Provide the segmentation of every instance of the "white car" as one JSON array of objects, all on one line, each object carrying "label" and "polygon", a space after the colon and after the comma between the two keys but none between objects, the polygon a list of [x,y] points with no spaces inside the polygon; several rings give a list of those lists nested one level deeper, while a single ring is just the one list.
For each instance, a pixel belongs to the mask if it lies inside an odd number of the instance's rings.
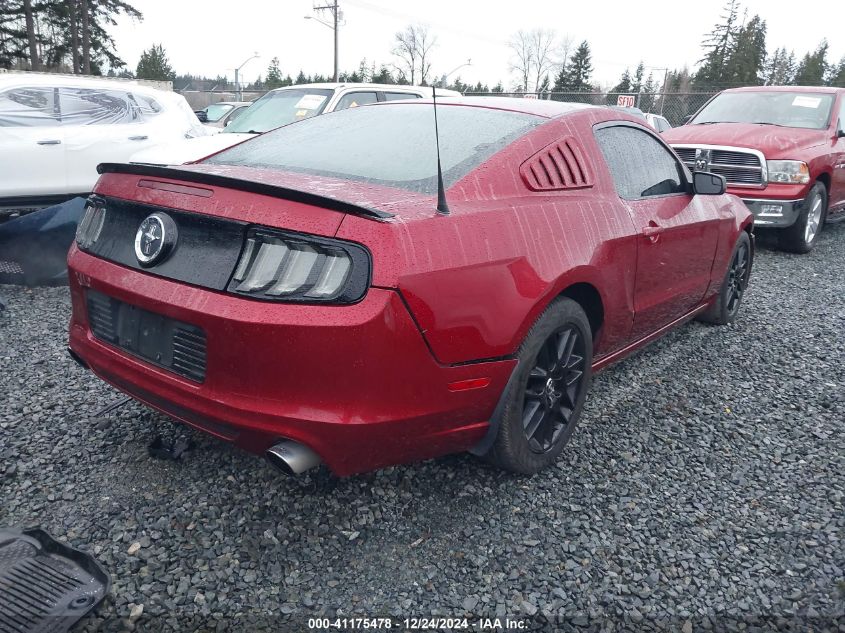
[{"label": "white car", "polygon": [[125,162],[140,149],[180,139],[210,135],[217,131],[201,125],[184,98],[178,94],[145,86],[136,82],[34,73],[1,73],[0,78],[0,207],[39,206],[89,193],[98,179],[97,164],[104,162]]},{"label": "white car", "polygon": [[645,113],[644,115],[649,125],[661,134],[672,127],[672,126],[664,116],[651,113]]},{"label": "white car", "polygon": [[[173,165],[196,161],[260,134],[293,122],[321,114],[378,102],[404,99],[432,97],[431,87],[375,84],[315,83],[286,87],[273,90],[258,99],[237,118],[221,130],[220,134],[212,136],[179,141],[159,146],[134,154],[129,162],[156,165]],[[451,90],[437,89],[437,97],[460,97],[460,93]]]}]

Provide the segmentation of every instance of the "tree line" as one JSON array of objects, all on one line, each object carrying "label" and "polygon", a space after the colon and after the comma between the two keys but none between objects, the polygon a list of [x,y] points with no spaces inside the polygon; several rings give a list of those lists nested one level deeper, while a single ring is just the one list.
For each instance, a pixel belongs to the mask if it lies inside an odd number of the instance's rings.
[{"label": "tree line", "polygon": [[[0,68],[66,72],[174,81],[175,89],[212,85],[227,86],[226,77],[212,78],[175,74],[162,44],[156,44],[144,51],[133,73],[115,52],[115,43],[108,30],[122,14],[141,21],[143,15],[125,0],[0,0]],[[738,0],[728,0],[717,23],[702,43],[703,56],[693,73],[687,68],[665,70],[665,77],[656,77],[642,61],[632,71],[628,67],[608,93],[608,102],[615,102],[616,93],[638,94],[641,108],[648,110],[662,92],[712,92],[726,87],[748,85],[825,85],[845,87],[845,56],[836,63],[828,59],[829,47],[826,39],[802,57],[782,46],[770,51],[767,47],[767,22],[759,15],[749,16]],[[434,75],[433,69],[438,40],[426,26],[414,24],[394,34],[390,62],[377,64],[363,59],[355,70],[341,73],[340,81],[394,84],[436,84],[469,93],[534,93],[554,98],[553,93],[603,93],[593,81],[592,49],[586,39],[576,45],[570,36],[560,36],[552,29],[519,30],[506,42],[510,52],[508,85],[466,84],[457,76]],[[274,56],[262,77],[241,89],[260,90],[330,80],[329,76],[284,73],[279,58]]]},{"label": "tree line", "polygon": [[108,69],[121,69],[126,64],[115,52],[115,43],[108,30],[116,23],[116,17],[126,15],[138,20],[143,19],[142,13],[124,0],[0,0],[0,68],[101,75]]}]

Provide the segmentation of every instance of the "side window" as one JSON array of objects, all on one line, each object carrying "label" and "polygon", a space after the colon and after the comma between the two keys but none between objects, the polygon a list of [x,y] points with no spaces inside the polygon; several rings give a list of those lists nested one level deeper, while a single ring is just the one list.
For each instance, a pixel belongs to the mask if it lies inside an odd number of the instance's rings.
[{"label": "side window", "polygon": [[630,126],[619,125],[601,128],[594,133],[605,160],[609,168],[617,191],[622,198],[632,200],[641,198],[686,192],[686,185],[682,167],[672,154],[659,142],[646,132]]},{"label": "side window", "polygon": [[241,107],[234,110],[229,116],[226,121],[227,125],[242,115],[246,111],[247,107]]},{"label": "side window", "polygon": [[399,92],[383,92],[385,101],[389,101],[409,99],[417,99],[422,98],[420,95],[411,93]]},{"label": "side window", "polygon": [[334,109],[336,111],[351,108],[378,102],[378,101],[376,92],[352,92],[343,95]]},{"label": "side window", "polygon": [[55,90],[51,87],[24,87],[10,89],[0,94],[0,127],[39,127],[54,126],[59,124],[55,106]]},{"label": "side window", "polygon": [[156,114],[161,108],[154,100],[118,90],[91,88],[59,88],[61,120],[63,125],[106,125],[138,122]]}]

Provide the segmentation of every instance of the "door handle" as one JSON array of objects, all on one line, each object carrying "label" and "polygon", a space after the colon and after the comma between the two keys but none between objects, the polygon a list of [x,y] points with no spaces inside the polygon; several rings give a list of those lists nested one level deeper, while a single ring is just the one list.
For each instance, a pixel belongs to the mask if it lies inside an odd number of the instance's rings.
[{"label": "door handle", "polygon": [[134,141],[138,141],[147,140],[149,136],[145,135],[138,135],[136,136],[132,136],[128,137],[128,140]]},{"label": "door handle", "polygon": [[665,229],[653,222],[650,222],[648,226],[644,227],[642,230],[642,234],[646,237],[653,243],[657,241],[660,235]]},{"label": "door handle", "polygon": [[38,146],[39,145],[57,145],[61,143],[61,141],[57,139],[53,139],[49,140],[43,140],[37,141]]}]

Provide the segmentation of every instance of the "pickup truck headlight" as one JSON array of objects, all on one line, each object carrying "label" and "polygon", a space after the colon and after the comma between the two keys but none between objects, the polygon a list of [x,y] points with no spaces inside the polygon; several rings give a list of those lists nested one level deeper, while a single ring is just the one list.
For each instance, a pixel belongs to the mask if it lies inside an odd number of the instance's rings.
[{"label": "pickup truck headlight", "polygon": [[315,302],[354,303],[362,298],[369,284],[370,272],[370,255],[362,246],[338,240],[269,229],[249,229],[240,258],[228,287],[229,292],[266,300],[310,303]]},{"label": "pickup truck headlight", "polygon": [[772,183],[805,184],[809,182],[809,169],[807,164],[802,161],[786,160],[767,160],[768,182]]}]

